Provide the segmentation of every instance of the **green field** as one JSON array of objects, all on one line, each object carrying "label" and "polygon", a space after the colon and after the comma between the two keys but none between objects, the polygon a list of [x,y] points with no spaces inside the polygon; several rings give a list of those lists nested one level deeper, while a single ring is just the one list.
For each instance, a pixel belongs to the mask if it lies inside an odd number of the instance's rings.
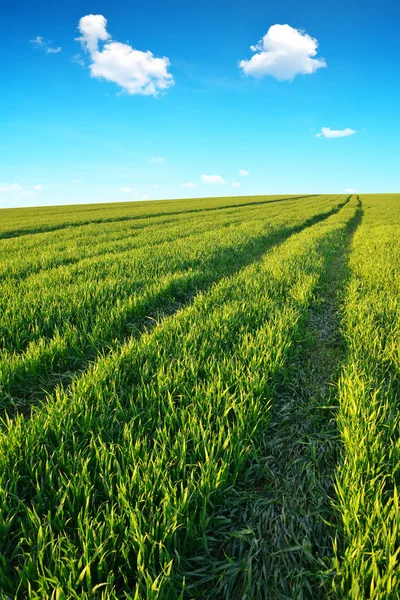
[{"label": "green field", "polygon": [[267,196],[0,210],[0,599],[262,600],[327,598],[393,600],[400,598],[400,436],[400,195]]}]

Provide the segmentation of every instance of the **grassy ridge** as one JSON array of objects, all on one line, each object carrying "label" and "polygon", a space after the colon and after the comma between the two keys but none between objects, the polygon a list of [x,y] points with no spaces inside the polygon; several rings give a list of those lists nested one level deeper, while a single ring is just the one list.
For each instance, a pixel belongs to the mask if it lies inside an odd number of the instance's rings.
[{"label": "grassy ridge", "polygon": [[296,336],[301,336],[303,318],[325,266],[330,238],[345,228],[357,207],[353,200],[342,211],[298,233],[254,263],[196,298],[194,303],[137,340],[132,339],[94,365],[66,391],[59,390],[29,421],[18,416],[1,436],[1,561],[5,594],[16,597],[93,598],[165,598],[202,597],[218,582],[218,571],[208,568],[221,551],[221,541],[236,533],[222,511],[240,481],[253,485],[250,468],[256,459],[270,419],[268,410]]}]

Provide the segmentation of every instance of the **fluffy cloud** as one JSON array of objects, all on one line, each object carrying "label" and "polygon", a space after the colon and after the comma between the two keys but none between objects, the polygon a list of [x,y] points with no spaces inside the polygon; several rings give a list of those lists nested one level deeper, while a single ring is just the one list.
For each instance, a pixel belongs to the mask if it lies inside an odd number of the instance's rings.
[{"label": "fluffy cloud", "polygon": [[33,189],[38,192],[43,190],[43,186],[40,184],[35,184],[37,185],[33,185]]},{"label": "fluffy cloud", "polygon": [[107,41],[111,37],[106,29],[107,21],[103,15],[95,15],[91,14],[81,18],[79,22],[78,28],[81,34],[81,38],[77,38],[82,44],[87,51],[91,54],[98,52],[98,45],[99,41]]},{"label": "fluffy cloud", "polygon": [[358,194],[358,190],[356,190],[352,188],[346,188],[342,191],[345,193],[350,194]]},{"label": "fluffy cloud", "polygon": [[237,188],[241,186],[240,182],[232,182],[232,187]]},{"label": "fluffy cloud", "polygon": [[276,24],[271,26],[266,34],[255,46],[251,46],[251,50],[255,53],[251,59],[239,61],[239,65],[245,75],[251,75],[255,77],[270,75],[279,80],[291,80],[298,74],[311,74],[320,68],[328,66],[325,60],[320,58],[315,58],[318,47],[318,41],[303,31],[293,28],[286,24]]},{"label": "fluffy cloud", "polygon": [[[167,71],[171,61],[166,57],[156,58],[150,50],[145,52],[132,48],[129,44],[113,41],[106,28],[108,22],[103,15],[95,15],[91,14],[81,18],[78,27],[81,35],[78,39],[90,56],[92,63],[89,67],[92,77],[101,78],[115,83],[129,94],[151,95],[155,96],[160,92],[167,90],[174,82],[172,75]],[[103,48],[99,50],[99,42],[104,42]]]},{"label": "fluffy cloud", "polygon": [[342,130],[333,130],[329,128],[325,127],[322,127],[321,132],[317,133],[315,137],[320,138],[320,137],[331,138],[344,137],[352,135],[356,133],[356,131],[352,129],[348,128],[346,128]]},{"label": "fluffy cloud", "polygon": [[149,161],[155,164],[161,164],[165,162],[165,158],[163,157],[152,157]]},{"label": "fluffy cloud", "polygon": [[240,169],[239,172],[240,175],[243,176],[247,176],[249,175],[249,171],[242,169]]},{"label": "fluffy cloud", "polygon": [[30,40],[30,43],[34,45],[35,48],[40,48],[45,52],[48,54],[56,54],[62,51],[62,47],[52,47],[51,45],[52,41],[47,41],[41,36],[36,36],[36,38],[32,40]]},{"label": "fluffy cloud", "polygon": [[201,176],[201,180],[203,183],[210,184],[226,184],[229,183],[220,176],[221,175],[210,175],[204,174]]},{"label": "fluffy cloud", "polygon": [[181,184],[181,187],[186,188],[193,188],[197,187],[196,184],[195,184],[191,182],[189,182]]},{"label": "fluffy cloud", "polygon": [[119,188],[122,193],[130,193],[132,191],[130,187],[128,186],[123,186]]}]

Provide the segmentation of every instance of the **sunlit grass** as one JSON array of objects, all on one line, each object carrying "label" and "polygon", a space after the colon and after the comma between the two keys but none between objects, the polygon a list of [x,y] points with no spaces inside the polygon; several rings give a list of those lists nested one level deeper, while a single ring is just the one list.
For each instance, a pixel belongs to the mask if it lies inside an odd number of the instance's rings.
[{"label": "sunlit grass", "polygon": [[195,598],[232,600],[294,598],[398,599],[399,507],[399,439],[400,208],[396,197],[357,196],[314,196],[295,199],[266,197],[92,206],[5,212],[0,231],[0,377],[2,428],[0,432],[0,596],[6,598],[185,600]]},{"label": "sunlit grass", "polygon": [[383,198],[366,196],[363,200],[365,212],[362,227],[356,232],[350,260],[351,277],[343,301],[343,326],[348,348],[347,355],[339,383],[339,402],[338,423],[343,443],[342,462],[337,477],[337,507],[342,520],[341,530],[343,536],[338,545],[335,567],[338,571],[334,586],[340,597],[356,599],[367,598],[383,600],[400,597],[399,561],[400,543],[400,517],[398,497],[400,478],[399,408],[400,394],[399,364],[400,336],[400,222],[399,197]]}]

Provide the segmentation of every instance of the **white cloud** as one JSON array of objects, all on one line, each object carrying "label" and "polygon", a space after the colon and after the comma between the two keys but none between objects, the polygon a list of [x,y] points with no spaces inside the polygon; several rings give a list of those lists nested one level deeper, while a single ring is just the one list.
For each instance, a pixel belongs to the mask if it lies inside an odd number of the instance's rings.
[{"label": "white cloud", "polygon": [[76,184],[80,182],[80,180],[78,179],[72,179],[72,183],[75,183]]},{"label": "white cloud", "polygon": [[240,169],[239,172],[240,175],[243,176],[247,176],[249,175],[249,171],[242,169]]},{"label": "white cloud", "polygon": [[[166,57],[156,58],[150,50],[144,52],[133,48],[128,44],[112,41],[111,37],[106,28],[108,20],[102,15],[89,14],[81,18],[78,27],[81,35],[78,39],[89,54],[93,62],[89,67],[93,78],[101,78],[115,83],[131,96],[135,94],[156,96],[160,92],[167,90],[174,82],[172,75],[167,71],[171,61]],[[101,51],[99,48],[99,42],[105,42]]]},{"label": "white cloud", "polygon": [[73,55],[71,59],[71,62],[79,65],[82,67],[85,67],[85,62],[81,54],[77,53],[78,54]]},{"label": "white cloud", "polygon": [[20,184],[16,183],[11,183],[13,184],[0,184],[0,193],[14,195],[20,195],[28,197],[36,197],[36,194],[28,190],[24,190]]},{"label": "white cloud", "polygon": [[36,38],[32,40],[30,40],[30,43],[34,45],[35,48],[40,48],[45,52],[48,54],[56,54],[62,51],[62,47],[52,47],[51,45],[52,41],[47,41],[41,36],[36,36]]},{"label": "white cloud", "polygon": [[210,175],[204,174],[201,176],[201,180],[203,183],[210,184],[226,184],[229,183],[220,176],[221,175]]},{"label": "white cloud", "polygon": [[322,127],[321,132],[317,133],[315,137],[320,138],[320,137],[331,138],[344,137],[352,135],[356,133],[356,131],[352,129],[348,128],[346,128],[342,130],[333,130],[329,128],[325,127]]},{"label": "white cloud", "polygon": [[155,164],[161,164],[165,162],[165,158],[163,157],[152,157],[149,161]]},{"label": "white cloud", "polygon": [[81,38],[77,38],[91,55],[98,52],[98,45],[99,41],[107,41],[111,37],[106,29],[107,21],[103,15],[95,15],[91,14],[81,18],[79,22],[78,28],[81,34]]},{"label": "white cloud", "polygon": [[232,182],[232,187],[237,188],[241,186],[240,182]]},{"label": "white cloud", "polygon": [[313,74],[317,69],[328,66],[325,60],[320,58],[315,58],[319,42],[303,31],[293,28],[286,24],[275,24],[269,28],[268,32],[255,46],[251,46],[251,50],[256,54],[249,60],[243,60],[239,62],[239,67],[243,70],[244,74],[259,77],[270,75],[279,80],[291,80],[298,74]]},{"label": "white cloud", "polygon": [[34,200],[37,198],[37,194],[29,190],[25,190],[19,183],[13,183],[9,184],[5,183],[0,183],[0,203],[7,205],[11,203],[11,205],[16,203],[19,204],[24,201],[29,200]]},{"label": "white cloud", "polygon": [[186,188],[195,188],[197,187],[196,184],[195,184],[191,182],[189,182],[181,184],[181,187]]},{"label": "white cloud", "polygon": [[142,196],[142,200],[149,200],[149,195],[146,194]]},{"label": "white cloud", "polygon": [[36,191],[41,191],[43,190],[43,186],[40,184],[35,184],[37,185],[33,185],[33,189]]},{"label": "white cloud", "polygon": [[121,186],[120,189],[121,192],[124,193],[130,193],[132,191],[130,187],[128,186]]},{"label": "white cloud", "polygon": [[342,191],[345,193],[352,194],[357,194],[359,193],[358,190],[356,190],[352,188],[346,188]]}]

